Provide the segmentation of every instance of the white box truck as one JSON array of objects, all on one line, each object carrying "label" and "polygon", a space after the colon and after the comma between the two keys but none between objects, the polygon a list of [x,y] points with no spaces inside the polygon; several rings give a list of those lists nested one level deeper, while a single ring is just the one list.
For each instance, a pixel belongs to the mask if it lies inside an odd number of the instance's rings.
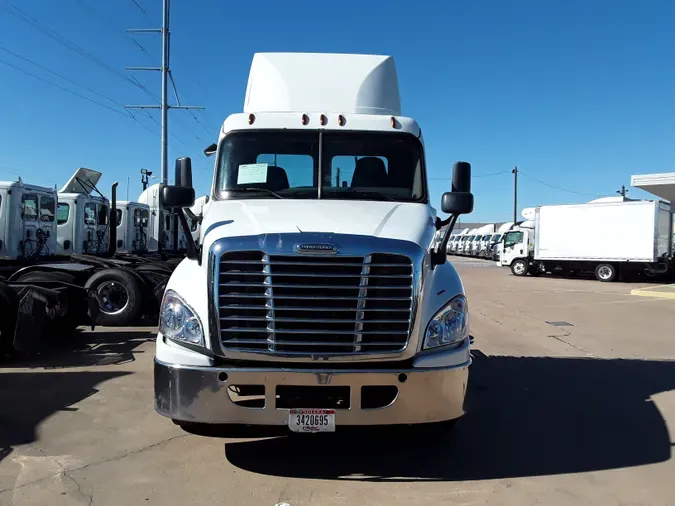
[{"label": "white box truck", "polygon": [[463,415],[470,357],[468,306],[460,277],[446,256],[447,243],[458,216],[473,209],[468,162],[455,163],[451,191],[443,195],[440,209],[450,217],[441,221],[430,203],[422,135],[417,121],[401,115],[397,76],[391,56],[330,54],[262,53],[253,57],[243,113],[231,114],[223,123],[217,143],[204,151],[215,156],[215,173],[196,248],[183,210],[194,205],[190,159],[177,159],[176,185],[162,188],[163,205],[177,210],[188,241],[187,256],[171,275],[161,307],[155,359],[155,410],[181,425],[195,423],[281,425],[297,432],[333,431],[343,425],[409,424],[452,421]]},{"label": "white box truck", "polygon": [[642,200],[641,201],[596,202],[572,205],[543,206],[527,210],[527,221],[504,235],[500,265],[510,267],[513,275],[522,276],[527,274],[536,275],[548,272],[561,271],[565,273],[588,271],[593,272],[599,281],[614,281],[620,274],[630,272],[645,272],[649,275],[663,274],[672,267],[673,255],[671,239],[673,219],[669,204],[659,201]]}]

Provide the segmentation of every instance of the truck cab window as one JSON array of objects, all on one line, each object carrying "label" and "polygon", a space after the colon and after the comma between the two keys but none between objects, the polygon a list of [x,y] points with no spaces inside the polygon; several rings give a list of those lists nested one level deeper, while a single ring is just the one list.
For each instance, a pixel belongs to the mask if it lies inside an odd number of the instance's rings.
[{"label": "truck cab window", "polygon": [[141,225],[142,227],[146,227],[148,226],[149,218],[149,211],[147,210],[141,210]]},{"label": "truck cab window", "polygon": [[84,221],[86,225],[95,225],[97,222],[97,209],[96,204],[91,203],[87,203],[84,207]]},{"label": "truck cab window", "polygon": [[57,225],[61,225],[67,223],[69,218],[69,212],[70,208],[69,204],[65,203],[59,203],[57,207]]},{"label": "truck cab window", "polygon": [[21,218],[26,221],[37,221],[38,217],[38,199],[37,195],[22,195],[21,214]]},{"label": "truck cab window", "polygon": [[50,196],[42,196],[40,199],[40,222],[53,222],[55,218],[55,199]]},{"label": "truck cab window", "polygon": [[506,247],[521,243],[523,239],[523,232],[508,232],[505,236],[505,245]]},{"label": "truck cab window", "polygon": [[288,184],[290,188],[306,187],[310,188],[314,186],[314,160],[311,156],[302,154],[297,155],[293,154],[259,154],[256,159],[256,164],[260,164],[264,163],[268,165],[268,171],[270,167],[279,167],[285,172],[288,179]]},{"label": "truck cab window", "polygon": [[341,199],[352,198],[377,200],[379,195],[381,200],[412,201],[422,202],[425,197],[425,188],[422,167],[421,147],[418,140],[411,135],[369,132],[365,133],[345,132],[331,132],[324,134],[323,152],[325,159],[323,166],[324,198]]},{"label": "truck cab window", "polygon": [[120,226],[122,222],[123,212],[121,209],[116,209],[116,227],[118,227]]},{"label": "truck cab window", "polygon": [[319,160],[319,132],[279,130],[275,131],[252,131],[231,133],[221,141],[217,166],[217,183],[219,192],[226,192],[225,198],[279,198],[318,199],[319,171],[321,166],[323,198],[346,200],[391,200],[405,202],[428,202],[426,188],[421,144],[417,138],[409,134],[368,132],[325,132],[322,136],[322,160]]},{"label": "truck cab window", "polygon": [[[350,186],[357,165],[360,159],[365,158],[362,156],[351,156],[339,155],[332,158],[331,163],[331,172],[333,181],[329,182],[327,186],[332,186],[338,188]],[[381,160],[385,172],[388,176],[388,160],[385,158],[379,156],[374,158]]]},{"label": "truck cab window", "polygon": [[108,207],[105,205],[99,205],[98,212],[97,220],[97,224],[101,226],[106,225],[108,222]]}]

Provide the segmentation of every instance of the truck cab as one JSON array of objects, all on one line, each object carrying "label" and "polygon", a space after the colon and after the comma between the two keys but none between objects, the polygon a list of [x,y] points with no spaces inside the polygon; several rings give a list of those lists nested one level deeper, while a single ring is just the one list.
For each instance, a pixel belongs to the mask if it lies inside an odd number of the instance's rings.
[{"label": "truck cab", "polygon": [[78,168],[58,193],[57,230],[58,240],[57,253],[61,255],[78,254],[102,255],[108,252],[109,230],[109,218],[110,208],[109,201],[101,195],[93,195],[97,191],[96,186],[102,176],[101,172],[86,168]]},{"label": "truck cab", "polygon": [[525,221],[504,234],[499,259],[499,265],[509,267],[513,270],[515,275],[524,275],[528,272],[529,259],[532,255],[534,251],[534,222],[530,221]]},{"label": "truck cab", "polygon": [[57,200],[56,189],[26,184],[19,177],[18,181],[0,182],[0,259],[7,260],[28,259],[55,255],[57,250],[56,206]]},{"label": "truck cab", "polygon": [[148,252],[148,238],[150,214],[150,209],[147,205],[132,201],[121,201],[116,203],[116,212],[115,223],[117,228],[116,251],[123,253],[139,254]]},{"label": "truck cab", "polygon": [[[468,306],[460,277],[446,256],[447,243],[457,217],[473,208],[469,163],[457,162],[453,174],[453,192],[444,193],[440,209],[451,217],[441,221],[430,201],[422,134],[416,120],[401,115],[396,69],[392,57],[371,55],[262,53],[253,57],[243,111],[225,119],[215,150],[215,175],[200,231],[199,249],[191,246],[169,280],[161,307],[155,359],[155,410],[179,423],[235,423],[257,425],[284,425],[296,432],[334,431],[341,425],[413,424],[456,420],[463,414],[470,356]],[[164,187],[162,201],[171,208],[194,206],[190,160],[177,160],[176,186]],[[438,230],[444,231],[439,245],[434,239]]]},{"label": "truck cab", "polygon": [[149,209],[148,240],[148,250],[155,252],[161,249],[166,252],[175,252],[185,250],[186,244],[186,235],[185,231],[181,229],[177,219],[173,213],[160,209],[159,204],[159,198],[160,184],[155,184],[150,186],[142,192],[137,201],[142,204],[147,205]]},{"label": "truck cab", "polygon": [[488,249],[494,234],[489,233],[482,236],[479,247],[478,252],[478,256],[484,257],[488,256]]}]

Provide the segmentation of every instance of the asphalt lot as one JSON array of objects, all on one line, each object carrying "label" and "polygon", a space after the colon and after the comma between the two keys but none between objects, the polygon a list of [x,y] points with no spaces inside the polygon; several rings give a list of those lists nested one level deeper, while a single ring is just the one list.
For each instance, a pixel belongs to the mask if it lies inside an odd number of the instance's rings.
[{"label": "asphalt lot", "polygon": [[553,278],[518,278],[489,262],[452,258],[463,277],[469,299],[475,359],[471,371],[467,414],[452,431],[345,431],[323,437],[290,437],[279,431],[242,430],[235,433],[189,434],[152,411],[153,328],[85,331],[63,350],[50,352],[41,359],[0,368],[0,504],[100,505],[177,504],[273,505],[284,502],[292,505],[509,504],[520,506],[532,504],[675,505],[675,466],[671,458],[675,429],[675,300],[636,297],[629,292],[642,285]]}]

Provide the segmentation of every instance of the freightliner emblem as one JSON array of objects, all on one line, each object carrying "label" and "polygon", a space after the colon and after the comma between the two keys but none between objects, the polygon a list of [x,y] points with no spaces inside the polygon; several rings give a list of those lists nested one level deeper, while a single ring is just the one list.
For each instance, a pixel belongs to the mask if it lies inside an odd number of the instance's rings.
[{"label": "freightliner emblem", "polygon": [[327,255],[339,253],[336,246],[332,244],[320,243],[308,243],[306,244],[300,244],[296,245],[296,252],[304,254],[316,254]]}]

